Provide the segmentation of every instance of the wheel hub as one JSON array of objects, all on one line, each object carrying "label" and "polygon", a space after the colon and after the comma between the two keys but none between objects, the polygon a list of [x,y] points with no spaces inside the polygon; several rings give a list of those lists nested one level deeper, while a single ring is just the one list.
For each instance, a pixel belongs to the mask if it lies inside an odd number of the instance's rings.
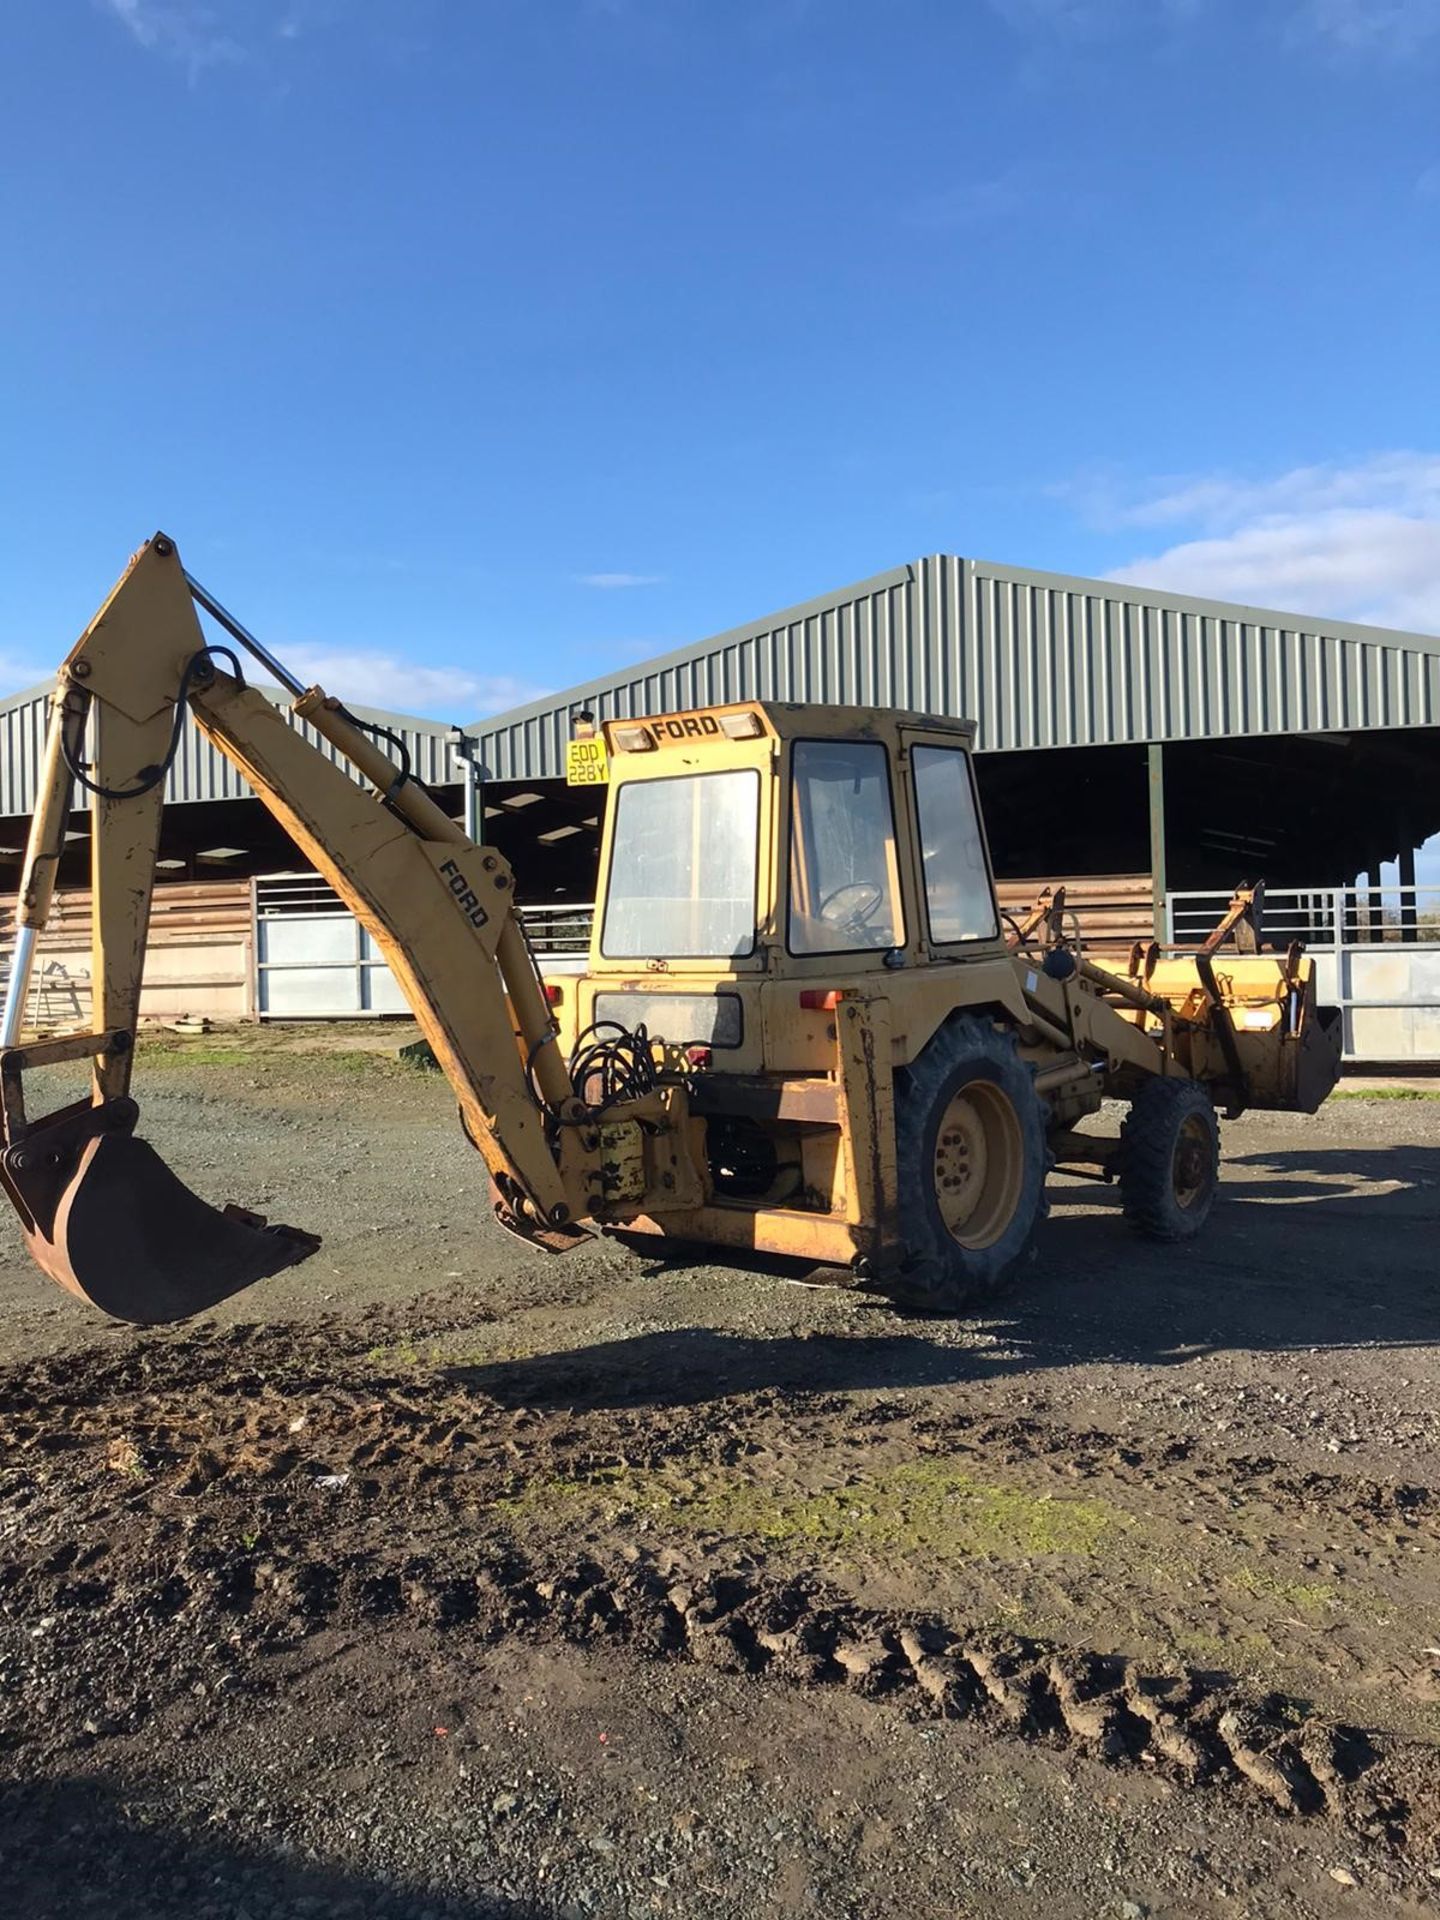
[{"label": "wheel hub", "polygon": [[983,1126],[972,1105],[962,1098],[952,1103],[944,1118],[937,1141],[935,1163],[935,1181],[942,1212],[952,1230],[970,1217],[982,1193],[988,1157]]},{"label": "wheel hub", "polygon": [[1213,1169],[1209,1138],[1200,1116],[1191,1114],[1185,1121],[1177,1138],[1172,1167],[1175,1200],[1182,1207],[1192,1207],[1206,1192],[1211,1180]]},{"label": "wheel hub", "polygon": [[1023,1184],[1023,1144],[1018,1115],[1004,1091],[989,1081],[974,1081],[957,1092],[943,1113],[936,1136],[933,1170],[934,1193],[945,1229],[961,1245],[974,1250],[991,1245],[1005,1233],[1018,1205]]}]

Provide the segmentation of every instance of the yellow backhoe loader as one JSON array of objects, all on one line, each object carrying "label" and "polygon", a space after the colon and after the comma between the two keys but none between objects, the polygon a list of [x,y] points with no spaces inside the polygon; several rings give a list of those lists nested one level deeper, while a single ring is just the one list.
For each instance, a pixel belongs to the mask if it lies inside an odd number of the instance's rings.
[{"label": "yellow backhoe loader", "polygon": [[[545,981],[526,942],[506,859],[467,837],[379,737],[318,688],[304,686],[184,570],[172,540],[158,534],[143,547],[61,668],[23,876],[16,950],[0,1034],[1,1177],[40,1268],[111,1315],[143,1323],[180,1319],[308,1255],[313,1237],[198,1200],[138,1136],[130,1089],[163,790],[186,717],[231,761],[378,943],[459,1100],[462,1125],[488,1166],[496,1215],[524,1239],[558,1252],[606,1230],[780,1254],[838,1267],[909,1305],[952,1312],[994,1289],[1028,1251],[1052,1165],[1115,1180],[1134,1226],[1156,1239],[1188,1239],[1210,1213],[1220,1166],[1215,1105],[1315,1111],[1339,1073],[1335,1016],[1316,1004],[1313,964],[1298,950],[1261,952],[1257,895],[1244,894],[1199,954],[1137,947],[1125,972],[1101,969],[1066,932],[1059,898],[1007,926],[997,908],[965,724],[920,714],[748,701],[701,711],[606,722],[591,755],[609,784],[592,950],[585,974]],[[91,796],[93,879],[93,1031],[20,1043],[20,1011],[77,787]],[[91,1059],[91,1095],[40,1120],[26,1114],[25,1075],[31,1067]],[[317,749],[243,673],[235,648],[207,644],[198,606],[287,691],[300,715],[348,765]],[[1117,1136],[1083,1130],[1107,1097],[1129,1104]]]}]

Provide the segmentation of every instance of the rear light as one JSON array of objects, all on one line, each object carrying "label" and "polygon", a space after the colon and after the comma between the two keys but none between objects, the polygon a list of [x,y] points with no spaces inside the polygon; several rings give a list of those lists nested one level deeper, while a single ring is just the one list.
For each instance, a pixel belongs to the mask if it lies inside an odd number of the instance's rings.
[{"label": "rear light", "polygon": [[764,730],[759,714],[751,710],[735,713],[723,713],[717,716],[722,732],[731,740],[742,740],[760,737]]},{"label": "rear light", "polygon": [[842,991],[837,989],[817,989],[803,989],[800,994],[800,1005],[802,1009],[814,1011],[831,1011],[838,1007],[842,997]]},{"label": "rear light", "polygon": [[547,1003],[552,1006],[562,1004],[564,998],[562,985],[552,982],[544,982],[544,992]]},{"label": "rear light", "polygon": [[712,1049],[707,1046],[692,1046],[687,1051],[687,1058],[690,1065],[697,1068],[709,1068],[712,1063]]}]

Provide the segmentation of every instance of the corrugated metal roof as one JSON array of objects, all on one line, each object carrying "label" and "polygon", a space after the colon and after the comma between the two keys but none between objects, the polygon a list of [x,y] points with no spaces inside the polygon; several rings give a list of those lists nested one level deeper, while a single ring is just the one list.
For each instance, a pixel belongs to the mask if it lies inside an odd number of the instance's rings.
[{"label": "corrugated metal roof", "polygon": [[975,720],[980,751],[1426,725],[1440,722],[1440,639],[937,555],[632,668],[472,725],[487,777],[528,780],[561,776],[572,710],[587,706],[602,720],[754,697],[907,707]]},{"label": "corrugated metal roof", "polygon": [[[0,702],[0,816],[23,815],[32,812],[44,747],[51,682]],[[187,716],[178,751],[166,783],[166,804],[252,797],[252,789]],[[448,724],[356,707],[352,709],[360,719],[388,727],[406,741],[415,775],[428,784],[458,783],[463,774],[453,755]],[[309,726],[289,715],[290,722],[332,762],[342,757]],[[267,688],[260,689],[280,707],[287,706],[283,696]]]},{"label": "corrugated metal roof", "polygon": [[[975,720],[980,751],[1279,733],[1348,731],[1440,723],[1440,639],[935,554],[702,642],[469,726],[488,778],[560,778],[572,710],[585,705],[606,719],[756,697],[905,707]],[[30,812],[44,739],[48,685],[0,702],[0,816]],[[166,793],[172,803],[243,797],[251,790],[188,722]],[[407,740],[418,776],[437,785],[460,779],[445,724],[356,708],[361,717],[389,725]],[[293,722],[333,760],[335,751],[302,723]]]}]

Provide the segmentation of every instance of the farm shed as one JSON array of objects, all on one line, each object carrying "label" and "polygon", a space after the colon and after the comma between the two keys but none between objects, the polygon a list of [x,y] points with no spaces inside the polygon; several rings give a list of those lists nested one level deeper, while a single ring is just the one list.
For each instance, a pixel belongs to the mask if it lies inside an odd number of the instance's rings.
[{"label": "farm shed", "polygon": [[[538,948],[569,955],[584,945],[599,848],[599,794],[565,785],[565,749],[577,714],[621,718],[755,697],[911,707],[976,720],[980,779],[1003,904],[1016,908],[1044,882],[1064,882],[1087,941],[1118,952],[1143,935],[1188,939],[1214,918],[1237,880],[1266,878],[1273,938],[1305,937],[1324,958],[1327,991],[1345,1006],[1351,1057],[1440,1060],[1440,889],[1416,884],[1414,848],[1440,828],[1440,639],[937,554],[467,727],[367,712],[402,735],[420,776],[512,860]],[[233,770],[190,726],[170,777],[155,945],[192,956],[157,968],[146,1010],[231,1010],[238,990],[249,1013],[301,1015],[391,1011],[393,989],[358,931]],[[48,688],[0,702],[0,948],[38,768]],[[248,955],[219,961],[199,937],[201,919],[249,914]],[[66,887],[85,885],[86,816],[77,813]],[[73,947],[79,898],[65,907]],[[1398,876],[1382,887],[1380,866],[1393,861]]]}]

